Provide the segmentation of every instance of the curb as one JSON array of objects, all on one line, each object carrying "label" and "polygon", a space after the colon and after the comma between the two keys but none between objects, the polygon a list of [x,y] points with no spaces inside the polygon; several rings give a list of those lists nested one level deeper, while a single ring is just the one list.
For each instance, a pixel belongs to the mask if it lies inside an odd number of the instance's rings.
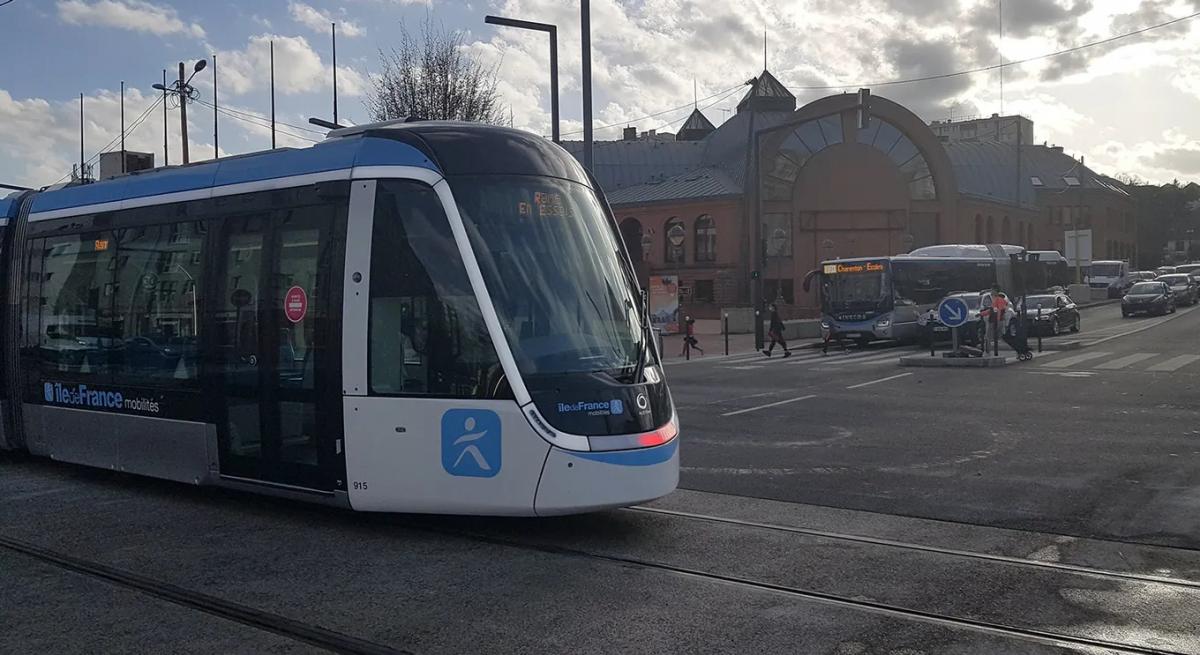
[{"label": "curb", "polygon": [[905,367],[965,368],[986,368],[1003,367],[1015,361],[1006,356],[994,357],[972,357],[968,358],[962,357],[951,358],[943,357],[909,356],[900,358],[900,366]]}]

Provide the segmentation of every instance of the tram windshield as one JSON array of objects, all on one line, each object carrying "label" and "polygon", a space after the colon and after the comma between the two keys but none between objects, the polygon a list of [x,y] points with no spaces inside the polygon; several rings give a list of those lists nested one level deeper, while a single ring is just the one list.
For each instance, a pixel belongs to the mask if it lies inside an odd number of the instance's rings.
[{"label": "tram windshield", "polygon": [[452,178],[451,183],[472,244],[507,339],[524,377],[582,372],[607,372],[619,378],[635,370],[644,337],[639,321],[637,295],[621,263],[620,247],[607,217],[595,194],[588,187],[561,179],[529,176],[475,176]]}]

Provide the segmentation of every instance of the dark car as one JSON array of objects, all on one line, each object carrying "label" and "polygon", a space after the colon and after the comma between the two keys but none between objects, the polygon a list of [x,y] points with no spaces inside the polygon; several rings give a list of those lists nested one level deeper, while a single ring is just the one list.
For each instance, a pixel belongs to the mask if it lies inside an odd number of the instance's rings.
[{"label": "dark car", "polygon": [[1075,303],[1065,294],[1028,295],[1025,300],[1026,325],[1030,334],[1039,333],[1054,335],[1059,335],[1065,329],[1075,332],[1080,331],[1080,314]]},{"label": "dark car", "polygon": [[1122,300],[1122,316],[1127,317],[1138,313],[1155,314],[1162,315],[1175,312],[1176,305],[1172,291],[1166,283],[1155,280],[1156,281],[1141,282],[1134,285]]},{"label": "dark car", "polygon": [[1171,289],[1176,305],[1192,305],[1196,304],[1200,293],[1200,287],[1191,275],[1186,273],[1175,273],[1161,276],[1155,280],[1167,284]]}]

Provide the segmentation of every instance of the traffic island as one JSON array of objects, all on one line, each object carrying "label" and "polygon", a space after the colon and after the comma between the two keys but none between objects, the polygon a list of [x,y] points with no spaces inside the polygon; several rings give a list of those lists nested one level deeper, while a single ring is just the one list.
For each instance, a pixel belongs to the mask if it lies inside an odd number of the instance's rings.
[{"label": "traffic island", "polygon": [[943,356],[933,357],[926,355],[900,357],[900,366],[917,367],[941,367],[952,368],[956,367],[975,368],[985,368],[1005,366],[1016,359],[1005,356],[963,357],[949,357]]}]

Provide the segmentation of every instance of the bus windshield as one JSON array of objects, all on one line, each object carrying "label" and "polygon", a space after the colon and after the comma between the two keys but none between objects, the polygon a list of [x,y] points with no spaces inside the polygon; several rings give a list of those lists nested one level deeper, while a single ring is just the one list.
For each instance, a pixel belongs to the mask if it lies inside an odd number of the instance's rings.
[{"label": "bus windshield", "polygon": [[1118,262],[1094,262],[1091,266],[1090,275],[1094,277],[1115,277],[1120,275],[1122,265]]},{"label": "bus windshield", "polygon": [[561,179],[529,176],[460,176],[449,180],[486,284],[508,342],[523,376],[602,371],[618,375],[635,370],[644,337],[638,310],[637,292],[624,268],[616,235],[597,197],[588,187]]},{"label": "bus windshield", "polygon": [[826,312],[833,313],[852,311],[887,311],[886,303],[891,299],[885,263],[881,262],[855,262],[853,263],[830,263],[823,266],[821,299]]}]

